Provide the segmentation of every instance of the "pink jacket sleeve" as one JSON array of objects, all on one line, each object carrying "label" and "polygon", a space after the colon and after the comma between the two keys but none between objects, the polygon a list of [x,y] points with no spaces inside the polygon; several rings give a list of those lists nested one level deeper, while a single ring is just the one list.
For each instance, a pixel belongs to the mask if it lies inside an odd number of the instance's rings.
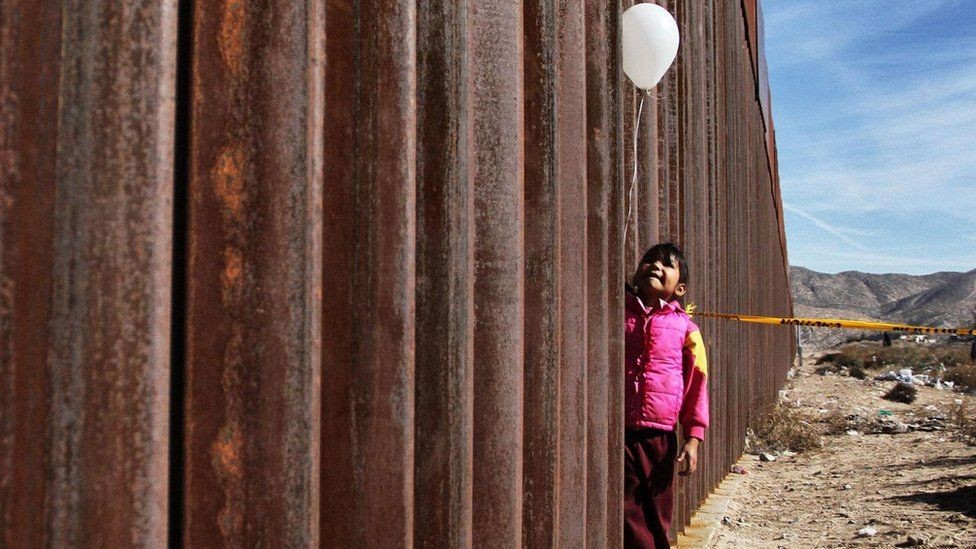
[{"label": "pink jacket sleeve", "polygon": [[705,347],[698,328],[694,323],[689,321],[689,326],[683,349],[683,370],[685,391],[679,418],[686,437],[693,437],[700,440],[704,440],[704,432],[709,423],[709,405],[707,385],[707,361],[705,351]]}]

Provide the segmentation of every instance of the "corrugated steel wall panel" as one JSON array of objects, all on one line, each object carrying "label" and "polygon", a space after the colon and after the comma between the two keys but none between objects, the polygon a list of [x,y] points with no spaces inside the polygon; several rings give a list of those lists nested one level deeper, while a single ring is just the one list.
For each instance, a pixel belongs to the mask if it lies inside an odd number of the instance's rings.
[{"label": "corrugated steel wall panel", "polygon": [[[683,43],[675,66],[645,100],[636,156],[632,147],[638,96],[620,70],[619,17],[632,3],[530,0],[485,3],[416,1],[168,2],[110,7],[93,2],[57,10],[17,0],[0,0],[0,395],[0,523],[3,545],[178,545],[619,547],[622,543],[622,286],[646,246],[669,239],[686,248],[693,272],[689,301],[705,310],[789,315],[785,244],[759,7],[752,1],[661,1],[679,21]],[[708,348],[713,422],[696,477],[679,479],[675,525],[679,530],[743,449],[743,433],[757,409],[773,401],[794,353],[792,330],[701,319]],[[630,179],[637,166],[633,224],[626,228]]]},{"label": "corrugated steel wall panel", "polygon": [[472,538],[474,357],[473,352],[474,302],[473,220],[474,198],[470,168],[471,119],[468,99],[470,92],[467,33],[460,31],[466,27],[468,5],[464,2],[425,1],[418,3],[417,148],[417,245],[416,271],[417,293],[428,297],[416,303],[415,516],[414,523],[415,543],[421,547],[470,546]]},{"label": "corrugated steel wall panel", "polygon": [[51,331],[55,225],[53,219],[56,180],[61,8],[42,3],[0,1],[0,545],[7,547],[35,547],[49,544],[45,515],[48,493],[53,487],[46,479],[52,465],[46,434],[51,418],[51,378],[47,369],[52,338]]},{"label": "corrugated steel wall panel", "polygon": [[479,547],[516,546],[522,542],[523,378],[525,302],[524,295],[524,178],[523,3],[517,0],[501,0],[489,3],[470,3],[468,19],[469,105],[471,112],[471,173],[474,198],[473,232],[474,288],[474,323],[473,346],[474,371],[473,474],[473,543]]},{"label": "corrugated steel wall panel", "polygon": [[173,178],[176,0],[134,2],[68,1],[57,7],[8,0],[0,3],[0,104],[2,108],[0,154],[0,354],[0,529],[4,546],[165,545],[167,533],[169,394],[170,270]]},{"label": "corrugated steel wall panel", "polygon": [[321,463],[321,542],[339,547],[393,547],[413,537],[414,506],[415,270],[416,246],[416,10],[412,2],[326,2],[325,129],[322,406]]},{"label": "corrugated steel wall panel", "polygon": [[232,1],[221,3],[197,2],[193,6],[189,60],[187,203],[184,398],[180,403],[185,418],[182,538],[188,547],[280,542],[289,546],[313,544],[317,538],[319,417],[322,275],[322,114],[321,73],[323,18],[318,2],[256,4]]}]

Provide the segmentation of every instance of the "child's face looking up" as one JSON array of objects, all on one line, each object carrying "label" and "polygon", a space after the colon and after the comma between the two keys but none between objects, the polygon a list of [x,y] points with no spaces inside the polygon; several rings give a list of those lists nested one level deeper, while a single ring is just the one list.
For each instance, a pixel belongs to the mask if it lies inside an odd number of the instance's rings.
[{"label": "child's face looking up", "polygon": [[679,282],[680,268],[679,262],[672,257],[665,261],[658,259],[652,263],[643,262],[638,265],[634,275],[634,282],[640,297],[646,304],[655,303],[658,299],[668,301],[674,297],[682,297],[686,291],[686,284]]}]

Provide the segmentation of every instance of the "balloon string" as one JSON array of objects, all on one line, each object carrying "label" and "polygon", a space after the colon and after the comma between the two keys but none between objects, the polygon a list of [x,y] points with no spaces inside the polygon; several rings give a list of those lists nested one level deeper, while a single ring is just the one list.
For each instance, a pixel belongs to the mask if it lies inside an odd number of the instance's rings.
[{"label": "balloon string", "polygon": [[641,97],[634,126],[633,160],[634,164],[632,179],[628,193],[628,211],[625,226],[624,237],[625,241],[629,232],[632,219],[632,213],[634,209],[634,192],[636,184],[638,172],[638,161],[637,157],[638,151],[638,141],[642,110],[645,98],[647,93],[641,93]]}]

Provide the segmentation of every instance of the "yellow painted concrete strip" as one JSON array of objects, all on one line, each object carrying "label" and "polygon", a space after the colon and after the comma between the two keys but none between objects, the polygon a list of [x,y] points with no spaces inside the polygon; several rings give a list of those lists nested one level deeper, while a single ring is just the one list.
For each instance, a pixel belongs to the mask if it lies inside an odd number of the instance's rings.
[{"label": "yellow painted concrete strip", "polygon": [[[741,486],[746,480],[745,475],[730,473],[708,497],[701,507],[694,513],[690,524],[683,533],[679,535],[675,546],[679,549],[697,549],[707,547],[712,540],[721,524],[723,517],[727,515],[728,508],[735,494],[739,492]],[[744,468],[754,465],[755,460],[750,457],[743,456],[737,463]]]}]

